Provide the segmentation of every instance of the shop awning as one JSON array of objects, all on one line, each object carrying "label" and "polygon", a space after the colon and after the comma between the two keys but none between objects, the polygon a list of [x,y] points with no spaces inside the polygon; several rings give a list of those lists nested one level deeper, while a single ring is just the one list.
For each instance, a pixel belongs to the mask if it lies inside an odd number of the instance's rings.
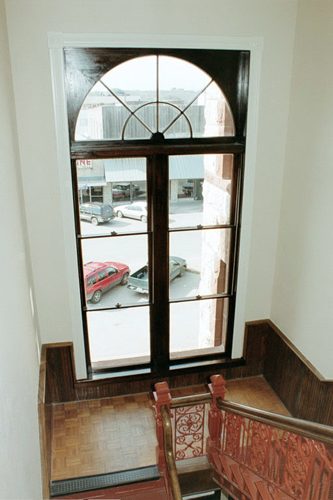
[{"label": "shop awning", "polygon": [[98,187],[105,186],[106,184],[106,180],[104,176],[93,176],[89,177],[88,176],[84,177],[79,177],[78,180],[78,188],[81,189],[85,189],[91,187]]},{"label": "shop awning", "polygon": [[[142,181],[146,181],[146,161],[142,158],[121,158],[117,159],[104,160],[105,174],[106,182],[121,182]],[[204,161],[203,156],[169,156],[169,176],[171,180],[184,179],[202,179],[204,176]]]}]

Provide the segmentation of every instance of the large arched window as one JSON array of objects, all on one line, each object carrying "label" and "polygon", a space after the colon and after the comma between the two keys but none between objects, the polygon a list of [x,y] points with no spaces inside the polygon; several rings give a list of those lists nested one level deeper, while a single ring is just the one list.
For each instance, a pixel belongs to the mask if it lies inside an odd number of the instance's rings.
[{"label": "large arched window", "polygon": [[137,370],[161,374],[180,366],[185,368],[196,363],[217,362],[231,356],[232,338],[236,293],[237,267],[245,139],[249,53],[240,51],[169,49],[65,49],[66,84],[71,148],[73,188],[82,312],[87,361],[92,370],[128,371]]}]

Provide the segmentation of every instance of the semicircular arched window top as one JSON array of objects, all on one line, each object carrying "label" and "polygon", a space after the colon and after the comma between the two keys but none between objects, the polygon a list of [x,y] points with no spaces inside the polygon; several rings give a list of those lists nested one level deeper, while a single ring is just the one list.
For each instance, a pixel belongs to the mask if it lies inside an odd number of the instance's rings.
[{"label": "semicircular arched window top", "polygon": [[221,89],[208,74],[193,64],[179,58],[161,55],[154,55],[135,58],[120,64],[105,74],[92,88],[84,100],[77,119],[75,134],[75,140],[122,140],[149,139],[156,133],[163,134],[165,139],[228,136],[235,135],[234,121],[227,101]]}]

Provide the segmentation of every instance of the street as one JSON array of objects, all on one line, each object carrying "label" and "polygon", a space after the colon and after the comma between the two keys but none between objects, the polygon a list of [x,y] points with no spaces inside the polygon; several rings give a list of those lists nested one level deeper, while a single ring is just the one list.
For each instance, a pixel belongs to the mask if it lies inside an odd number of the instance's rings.
[{"label": "street", "polygon": [[[117,360],[121,363],[121,359],[142,357],[142,362],[149,357],[149,307],[131,308],[94,312],[97,308],[113,307],[117,305],[148,304],[148,294],[139,293],[129,289],[125,286],[118,285],[105,293],[98,304],[87,303],[88,307],[91,312],[87,313],[90,346],[92,362]],[[83,262],[95,261],[102,262],[110,261],[124,263],[129,266],[131,274],[148,263],[147,235],[124,235],[124,233],[132,233],[146,231],[146,224],[140,221],[117,217],[110,222],[96,226],[81,220],[81,232],[85,235],[105,235],[114,232],[123,235],[110,238],[99,238],[83,240],[82,245]],[[176,299],[198,295],[201,266],[201,249],[202,235],[201,231],[189,231],[182,233],[170,233],[170,255],[184,258],[187,263],[187,269],[183,276],[176,277],[170,284],[170,299]],[[207,306],[210,301],[175,304],[170,305],[171,339],[171,352],[183,351],[199,348],[200,309]],[[202,202],[186,199],[172,206],[170,217],[170,227],[195,227],[202,222]]]}]

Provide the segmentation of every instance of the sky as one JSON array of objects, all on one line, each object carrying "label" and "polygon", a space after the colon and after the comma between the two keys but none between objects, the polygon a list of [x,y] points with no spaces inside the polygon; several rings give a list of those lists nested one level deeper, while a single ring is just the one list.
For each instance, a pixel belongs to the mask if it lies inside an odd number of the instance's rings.
[{"label": "sky", "polygon": [[[116,88],[128,91],[133,90],[152,90],[156,88],[157,60],[157,56],[144,56],[126,62],[121,64],[106,74],[102,79],[111,88]],[[159,85],[161,90],[169,90],[173,88],[181,88],[198,92],[204,88],[211,80],[207,73],[194,65],[183,60],[177,58],[166,56],[159,56]]]}]

